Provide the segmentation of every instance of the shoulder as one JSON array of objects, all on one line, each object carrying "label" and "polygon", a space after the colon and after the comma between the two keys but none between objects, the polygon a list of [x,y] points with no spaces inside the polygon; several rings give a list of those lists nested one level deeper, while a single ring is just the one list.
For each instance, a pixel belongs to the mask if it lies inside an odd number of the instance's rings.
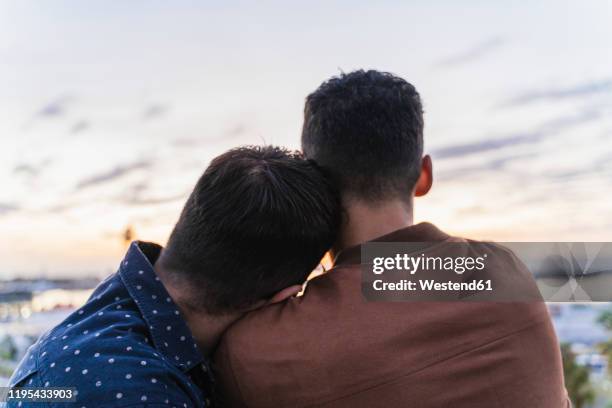
[{"label": "shoulder", "polygon": [[214,356],[214,363],[218,373],[226,382],[232,372],[236,371],[241,379],[248,375],[257,366],[274,366],[274,361],[285,359],[292,360],[301,359],[305,356],[314,356],[321,351],[317,344],[331,344],[338,335],[342,325],[336,325],[337,320],[345,316],[352,304],[364,301],[361,295],[359,265],[356,271],[351,268],[336,268],[311,280],[302,296],[290,299],[281,303],[268,306],[250,313],[230,327],[224,334]]},{"label": "shoulder", "polygon": [[270,334],[270,328],[273,327],[277,330],[290,330],[294,331],[309,330],[315,324],[320,321],[317,317],[321,314],[328,314],[342,303],[345,297],[357,291],[360,297],[360,282],[359,265],[355,265],[356,271],[347,267],[335,268],[324,274],[316,277],[308,282],[302,295],[294,298],[256,310],[248,314],[233,325],[223,337],[223,341],[236,342],[253,336],[264,337]]},{"label": "shoulder", "polygon": [[94,402],[96,407],[109,406],[118,406],[147,403],[154,404],[174,404],[178,406],[194,406],[188,388],[195,386],[183,379],[179,370],[165,361],[144,336],[137,333],[127,333],[111,337],[106,333],[101,333],[97,338],[95,333],[88,334],[76,333],[66,330],[48,337],[34,347],[24,361],[26,370],[11,382],[11,386],[58,387],[73,387],[77,394],[77,401]]},{"label": "shoulder", "polygon": [[95,402],[96,407],[115,407],[148,404],[170,404],[179,407],[190,407],[196,404],[198,392],[195,387],[178,368],[166,360],[154,346],[148,335],[146,323],[132,302],[125,300],[103,306],[97,305],[94,299],[44,335],[28,351],[9,383],[10,387],[73,387],[77,394],[77,401],[82,401],[86,407],[88,402]]}]

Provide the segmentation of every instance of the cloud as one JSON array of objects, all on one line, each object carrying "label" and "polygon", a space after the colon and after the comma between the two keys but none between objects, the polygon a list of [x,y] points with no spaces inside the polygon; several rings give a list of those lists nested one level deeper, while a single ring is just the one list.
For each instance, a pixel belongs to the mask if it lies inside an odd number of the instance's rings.
[{"label": "cloud", "polygon": [[54,214],[58,214],[63,213],[75,207],[76,206],[72,203],[63,203],[55,205],[46,208],[41,211],[41,212],[45,213]]},{"label": "cloud", "polygon": [[149,120],[158,118],[164,115],[168,112],[170,108],[168,105],[158,104],[151,104],[144,109],[142,116],[143,120]]},{"label": "cloud", "polygon": [[[473,164],[465,164],[457,163],[453,166],[437,173],[440,180],[449,181],[466,178],[471,176],[475,178],[491,172],[505,172],[516,178],[521,176],[520,166],[512,166],[512,171],[508,173],[507,165],[517,161],[522,162],[539,157],[540,153],[533,149],[529,153],[512,151],[510,147],[537,142],[551,136],[557,135],[563,131],[601,117],[601,112],[596,110],[586,110],[576,115],[559,117],[541,124],[532,133],[514,134],[488,141],[478,141],[471,143],[453,145],[433,151],[434,157],[443,159],[461,157],[479,153],[485,153],[478,156],[478,161]],[[601,174],[606,168],[606,159],[605,154],[588,169],[577,168],[556,173],[548,172],[540,176],[553,180],[567,180],[593,173]]]},{"label": "cloud", "polygon": [[50,102],[37,111],[35,117],[52,118],[59,117],[65,115],[68,103],[73,99],[67,96],[64,96]]},{"label": "cloud", "polygon": [[149,186],[147,182],[139,182],[141,183],[134,184],[127,192],[116,197],[115,201],[128,205],[152,205],[163,204],[180,200],[184,200],[189,193],[189,191],[178,194],[162,196],[147,193]]},{"label": "cloud", "polygon": [[22,175],[30,177],[34,177],[38,175],[43,169],[47,167],[54,161],[50,158],[46,158],[37,164],[25,163],[20,163],[16,165],[13,169],[13,174],[18,175]]},{"label": "cloud", "polygon": [[501,104],[502,107],[509,107],[528,104],[542,101],[559,100],[563,100],[588,96],[612,91],[612,78],[606,78],[600,80],[583,83],[565,87],[560,87],[536,90],[523,93],[512,98]]},{"label": "cloud", "polygon": [[600,110],[596,108],[586,109],[574,115],[566,115],[547,121],[540,126],[541,130],[546,133],[557,133],[601,118],[602,115]]},{"label": "cloud", "polygon": [[484,206],[478,205],[472,205],[474,206],[463,207],[456,210],[456,214],[459,216],[466,216],[481,215],[486,212],[487,212],[487,210]]},{"label": "cloud", "polygon": [[37,116],[50,117],[54,117],[61,116],[65,113],[65,109],[64,105],[57,102],[54,102],[47,105],[37,112]]},{"label": "cloud", "polygon": [[526,159],[530,159],[538,156],[538,153],[520,153],[498,157],[493,159],[485,160],[478,164],[474,165],[461,166],[437,172],[437,177],[441,180],[446,180],[444,181],[459,179],[477,173],[482,175],[484,172],[499,171],[503,171],[508,163],[515,161],[520,161]]},{"label": "cloud", "polygon": [[46,104],[37,110],[29,119],[24,125],[24,129],[27,129],[34,125],[37,122],[43,120],[58,119],[56,118],[64,117],[67,113],[68,105],[74,99],[70,96],[62,96]]},{"label": "cloud", "polygon": [[535,130],[528,132],[512,134],[502,137],[482,139],[474,142],[453,145],[435,149],[431,152],[433,156],[441,159],[466,156],[472,154],[499,150],[507,147],[535,143],[549,136],[554,135],[571,128],[597,119],[601,117],[600,111],[593,109],[583,111],[576,115],[570,116],[562,116],[552,120],[540,124]]},{"label": "cloud", "polygon": [[18,205],[10,203],[1,203],[0,201],[0,216],[6,215],[10,213],[18,211],[21,209]]},{"label": "cloud", "polygon": [[539,132],[532,132],[534,133],[517,134],[495,139],[482,140],[470,143],[458,144],[433,150],[432,155],[438,158],[448,158],[473,154],[488,151],[497,150],[505,147],[518,145],[532,143],[542,138],[543,134]]},{"label": "cloud", "polygon": [[247,129],[247,126],[243,123],[239,123],[231,127],[227,132],[227,137],[232,138],[238,137],[245,133]]},{"label": "cloud", "polygon": [[508,163],[519,160],[526,159],[530,159],[538,156],[538,154],[534,152],[530,153],[522,153],[511,155],[509,155],[490,160],[485,163],[483,167],[489,170],[501,170],[505,168]]},{"label": "cloud", "polygon": [[151,162],[145,160],[122,166],[118,166],[106,172],[100,173],[82,180],[76,185],[76,190],[82,190],[96,185],[103,184],[121,177],[136,170],[148,168],[151,166]]},{"label": "cloud", "polygon": [[140,194],[147,190],[149,186],[148,182],[144,181],[135,184],[131,186],[130,191],[130,193],[135,195]]},{"label": "cloud", "polygon": [[87,130],[91,127],[91,123],[89,121],[85,120],[80,120],[73,124],[71,128],[70,129],[70,133],[73,134],[77,134],[83,132]]},{"label": "cloud", "polygon": [[[233,124],[224,131],[210,137],[180,137],[171,141],[172,146],[179,148],[183,148],[206,147],[215,142],[224,141],[226,142],[232,140],[240,139],[244,137],[249,129],[250,129],[247,123],[242,122],[238,122]],[[261,142],[265,145],[265,140]]]},{"label": "cloud", "polygon": [[197,146],[203,142],[200,139],[196,138],[179,138],[175,139],[171,142],[173,146],[180,148],[191,148]]},{"label": "cloud", "polygon": [[125,204],[132,205],[155,205],[168,203],[186,199],[188,193],[183,193],[174,195],[166,196],[135,196],[127,198],[125,197],[121,198],[120,201]]},{"label": "cloud", "polygon": [[442,68],[449,68],[469,63],[481,59],[502,46],[507,42],[504,39],[498,36],[489,39],[461,52],[440,60],[433,65]]},{"label": "cloud", "polygon": [[39,173],[40,169],[39,167],[36,167],[32,165],[23,163],[25,164],[19,164],[14,167],[13,172],[15,174],[21,174],[29,176],[35,176]]}]

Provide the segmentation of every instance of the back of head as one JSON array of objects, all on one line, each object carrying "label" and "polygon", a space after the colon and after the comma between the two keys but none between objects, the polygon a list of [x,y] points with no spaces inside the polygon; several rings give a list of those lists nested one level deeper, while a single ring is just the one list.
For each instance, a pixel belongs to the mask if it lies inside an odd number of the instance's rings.
[{"label": "back of head", "polygon": [[195,186],[170,237],[161,259],[162,267],[170,273],[173,280],[183,284],[191,292],[185,297],[189,305],[212,314],[222,314],[241,310],[291,285],[302,284],[334,241],[340,218],[339,198],[331,182],[314,163],[303,158],[300,154],[279,148],[267,146],[263,147],[244,147],[231,150],[215,158]]},{"label": "back of head", "polygon": [[343,195],[373,202],[395,198],[408,198],[419,176],[423,149],[423,113],[420,97],[415,88],[404,80],[389,73],[359,70],[332,78],[325,82],[306,99],[302,137],[302,148],[306,157],[313,159],[330,173],[341,188]]}]

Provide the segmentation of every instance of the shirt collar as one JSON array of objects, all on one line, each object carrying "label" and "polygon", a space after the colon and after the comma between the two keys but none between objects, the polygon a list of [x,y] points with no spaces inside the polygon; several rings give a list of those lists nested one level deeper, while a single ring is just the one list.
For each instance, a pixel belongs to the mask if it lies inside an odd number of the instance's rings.
[{"label": "shirt collar", "polygon": [[147,324],[156,349],[176,366],[185,372],[200,364],[205,364],[204,358],[199,351],[190,331],[180,313],[178,308],[157,276],[154,271],[153,265],[161,252],[162,247],[153,243],[135,241],[131,244],[119,270],[119,274],[130,295],[136,304]]},{"label": "shirt collar", "polygon": [[[444,233],[431,223],[424,222],[400,229],[372,240],[369,242],[422,242],[425,244],[437,242],[444,241],[450,238],[448,234]],[[348,264],[361,264],[361,245],[357,245],[340,251],[334,259],[333,266],[338,266]]]}]

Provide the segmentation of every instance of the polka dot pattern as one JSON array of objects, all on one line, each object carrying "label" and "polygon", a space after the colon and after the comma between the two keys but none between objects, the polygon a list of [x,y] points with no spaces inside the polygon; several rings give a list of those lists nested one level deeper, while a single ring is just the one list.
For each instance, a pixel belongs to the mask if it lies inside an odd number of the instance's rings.
[{"label": "polka dot pattern", "polygon": [[133,242],[118,271],[100,284],[85,305],[48,333],[44,334],[26,354],[9,382],[10,387],[57,387],[72,384],[78,389],[77,401],[82,407],[106,405],[116,407],[151,405],[157,406],[198,407],[207,406],[207,392],[212,382],[211,374],[203,369],[208,364],[199,352],[191,334],[179,311],[153,270],[152,262],[144,253],[158,255],[162,247],[149,243]]}]

